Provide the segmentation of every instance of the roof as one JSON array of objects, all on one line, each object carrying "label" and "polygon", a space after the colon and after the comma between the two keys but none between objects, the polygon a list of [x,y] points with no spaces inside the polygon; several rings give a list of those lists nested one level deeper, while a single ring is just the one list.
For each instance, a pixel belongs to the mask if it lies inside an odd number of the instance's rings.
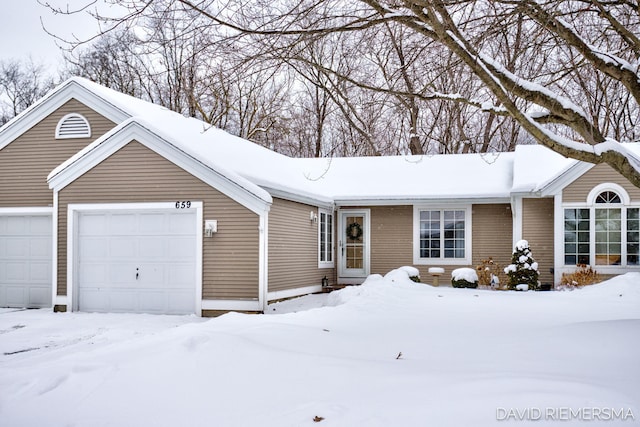
[{"label": "roof", "polygon": [[[54,170],[48,178],[53,178],[108,140],[124,126],[136,123],[181,152],[208,167],[211,171],[225,175],[241,187],[267,201],[270,197],[265,190],[272,195],[319,205],[397,202],[403,200],[440,201],[509,199],[513,193],[538,193],[549,186],[579,162],[562,156],[544,147],[536,145],[518,146],[515,152],[510,153],[332,158],[293,158],[283,155],[214,127],[194,118],[189,118],[160,106],[126,95],[81,78],[74,77],[61,85],[36,104],[41,104],[68,86],[76,87],[75,92],[90,93],[92,102],[122,113],[125,118],[117,121],[117,127],[85,148]],[[4,126],[0,132],[1,143]],[[35,104],[30,110],[37,109]]]}]

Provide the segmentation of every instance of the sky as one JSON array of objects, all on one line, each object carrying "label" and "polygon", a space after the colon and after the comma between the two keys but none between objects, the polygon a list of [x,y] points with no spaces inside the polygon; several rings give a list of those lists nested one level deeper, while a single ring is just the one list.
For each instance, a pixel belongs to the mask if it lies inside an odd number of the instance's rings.
[{"label": "sky", "polygon": [[[53,71],[61,67],[63,62],[62,54],[53,37],[47,34],[43,28],[42,23],[51,32],[64,38],[68,38],[74,34],[81,37],[85,37],[97,31],[97,23],[86,13],[71,16],[55,15],[47,8],[39,4],[37,0],[0,0],[3,12],[0,16],[0,38],[3,42],[0,46],[0,61],[15,60],[27,61],[30,57],[37,63],[41,63]],[[72,8],[87,3],[91,0],[40,0],[44,3],[46,1],[55,6],[66,8],[67,4]]]}]

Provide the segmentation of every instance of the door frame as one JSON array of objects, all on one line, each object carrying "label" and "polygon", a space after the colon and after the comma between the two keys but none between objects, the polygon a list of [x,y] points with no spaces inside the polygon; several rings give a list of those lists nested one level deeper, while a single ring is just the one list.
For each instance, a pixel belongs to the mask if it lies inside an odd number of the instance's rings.
[{"label": "door frame", "polygon": [[[67,274],[67,286],[66,305],[68,311],[78,311],[78,284],[77,274],[79,261],[76,244],[79,238],[78,227],[80,213],[89,212],[123,212],[127,211],[136,212],[169,212],[181,209],[176,202],[161,202],[157,203],[120,203],[98,204],[69,204],[67,208],[67,258],[66,262]],[[191,206],[187,209],[196,211],[196,224],[194,224],[196,235],[195,284],[195,296],[194,315],[201,316],[202,311],[202,280],[203,258],[203,201],[191,201]]]},{"label": "door frame", "polygon": [[[338,264],[337,274],[339,283],[348,284],[361,284],[370,273],[370,252],[371,231],[370,223],[371,213],[370,209],[338,209],[337,239],[336,239],[338,254],[337,258]],[[345,258],[346,255],[343,250],[345,241],[345,216],[363,216],[363,237],[364,241],[363,252],[363,273],[353,272],[346,271]]]}]

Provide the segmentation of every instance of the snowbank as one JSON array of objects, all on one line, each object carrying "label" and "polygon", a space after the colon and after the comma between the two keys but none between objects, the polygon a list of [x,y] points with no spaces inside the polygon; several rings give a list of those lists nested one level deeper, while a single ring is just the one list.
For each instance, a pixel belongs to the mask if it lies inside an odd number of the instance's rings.
[{"label": "snowbank", "polygon": [[[636,421],[611,420],[607,425],[637,425],[640,415],[640,274],[631,274],[573,292],[506,292],[437,288],[410,280],[411,271],[400,269],[369,277],[364,284],[328,294],[310,296],[275,304],[274,316],[230,314],[209,320],[188,316],[165,316],[70,313],[53,313],[47,310],[0,311],[0,425],[25,426],[228,426],[416,426],[433,425],[450,427],[515,425],[497,419],[499,408],[523,410],[527,408],[621,408],[632,411]],[[559,420],[547,420],[539,425],[557,425]],[[581,426],[581,419],[562,423]]]}]

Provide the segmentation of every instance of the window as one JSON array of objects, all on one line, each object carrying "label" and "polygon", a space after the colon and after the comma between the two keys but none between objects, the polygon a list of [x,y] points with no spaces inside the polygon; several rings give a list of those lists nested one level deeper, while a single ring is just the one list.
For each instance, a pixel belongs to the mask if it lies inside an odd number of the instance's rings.
[{"label": "window", "polygon": [[590,254],[590,248],[589,241],[590,237],[589,228],[589,209],[565,209],[564,221],[565,225],[565,264],[570,265],[590,264],[589,260]]},{"label": "window", "polygon": [[63,117],[58,123],[56,127],[55,134],[55,139],[85,138],[91,137],[91,129],[88,120],[82,115],[75,113],[71,113]]},{"label": "window", "polygon": [[416,207],[414,211],[414,264],[466,264],[470,262],[471,253],[470,208],[453,208],[437,209]]},{"label": "window", "polygon": [[[631,206],[629,199],[624,189],[614,184],[601,184],[592,191],[588,199],[590,206],[582,208],[564,208],[564,256],[566,265],[578,265],[583,264],[601,266],[635,266],[640,265],[640,208]],[[614,190],[602,190],[607,186],[614,187]]]},{"label": "window", "polygon": [[334,266],[333,239],[334,228],[333,225],[333,214],[320,210],[319,213],[319,266],[329,268]]}]

